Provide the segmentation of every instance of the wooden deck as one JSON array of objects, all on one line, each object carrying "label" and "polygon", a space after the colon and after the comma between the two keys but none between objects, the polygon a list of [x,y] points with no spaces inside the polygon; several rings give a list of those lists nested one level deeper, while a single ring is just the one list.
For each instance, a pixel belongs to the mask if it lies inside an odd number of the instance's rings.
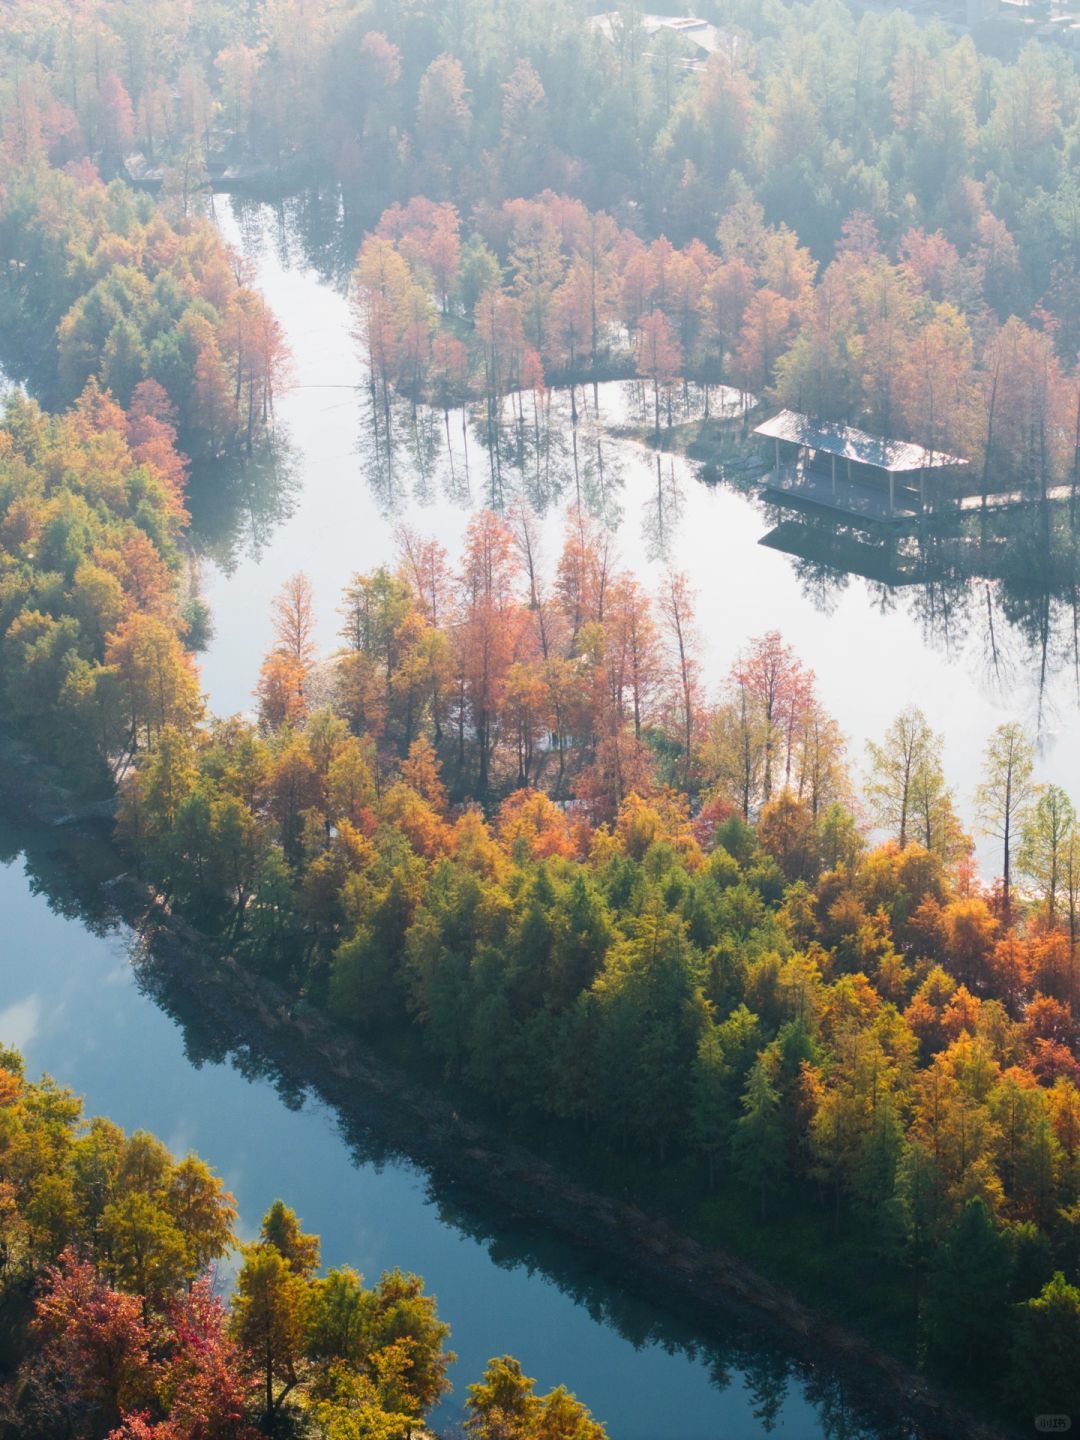
[{"label": "wooden deck", "polygon": [[[894,525],[946,513],[976,514],[983,510],[999,511],[1031,505],[1045,498],[1038,490],[1027,488],[988,494],[984,500],[981,494],[967,495],[935,504],[929,497],[923,505],[918,490],[897,480],[894,484],[894,504],[890,506],[888,490],[838,477],[834,480],[828,475],[805,467],[802,463],[790,463],[773,468],[760,478],[761,489],[766,495],[794,506],[817,512],[825,511],[877,524]],[[1073,499],[1074,491],[1071,485],[1049,487],[1045,494],[1046,502],[1059,503]]]}]

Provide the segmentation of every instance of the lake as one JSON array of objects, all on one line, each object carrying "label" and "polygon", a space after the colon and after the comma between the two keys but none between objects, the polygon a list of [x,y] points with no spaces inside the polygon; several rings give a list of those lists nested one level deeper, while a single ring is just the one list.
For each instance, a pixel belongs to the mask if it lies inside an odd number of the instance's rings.
[{"label": "lake", "polygon": [[[1075,565],[1061,537],[1027,525],[1018,538],[985,536],[974,559],[969,535],[930,539],[898,560],[920,580],[894,587],[821,563],[822,529],[780,516],[731,485],[702,483],[694,466],[679,457],[662,458],[606,429],[633,417],[633,387],[605,384],[573,437],[565,395],[554,397],[542,449],[514,457],[512,434],[498,460],[461,416],[398,414],[392,445],[372,433],[361,364],[339,280],[345,269],[331,214],[316,226],[301,205],[267,206],[218,198],[218,222],[249,259],[254,278],[285,327],[294,358],[291,384],[277,400],[282,442],[273,454],[231,476],[198,477],[192,496],[201,590],[213,613],[213,637],[201,661],[210,704],[221,714],[248,708],[263,654],[271,643],[269,603],[285,577],[304,567],[313,580],[323,646],[334,646],[338,595],[352,574],[388,560],[400,523],[437,537],[454,554],[473,505],[505,500],[521,486],[542,504],[546,560],[554,563],[567,506],[578,497],[611,525],[621,561],[654,585],[672,556],[696,586],[705,675],[715,690],[746,639],[777,627],[816,672],[822,699],[850,738],[855,759],[913,695],[944,738],[946,769],[966,816],[985,738],[1004,719],[1018,718],[1041,737],[1040,771],[1078,792]],[[0,912],[4,920],[0,1039],[23,1048],[31,1073],[47,1070],[123,1126],[154,1130],[177,1152],[193,1147],[224,1176],[239,1202],[242,1234],[253,1236],[265,1207],[280,1194],[322,1238],[325,1262],[353,1264],[370,1278],[394,1264],[424,1274],[453,1328],[455,1393],[437,1418],[456,1422],[466,1386],[494,1353],[514,1352],[543,1388],[565,1382],[608,1425],[613,1440],[742,1440],[772,1431],[806,1440],[835,1436],[892,1437],[894,1426],[855,1416],[826,1364],[810,1374],[794,1366],[782,1345],[752,1339],[741,1326],[708,1335],[595,1269],[588,1258],[546,1236],[521,1234],[460,1196],[441,1192],[405,1160],[358,1147],[333,1114],[156,1004],[135,981],[125,931],[111,930],[90,847],[10,824],[0,830]]]},{"label": "lake", "polygon": [[[1080,801],[1080,561],[1057,533],[1047,542],[1037,517],[1012,517],[972,556],[971,536],[925,538],[918,557],[927,582],[892,586],[821,563],[832,523],[792,522],[815,556],[801,559],[760,543],[781,518],[756,498],[727,485],[702,483],[693,464],[670,454],[660,459],[665,556],[658,541],[657,456],[636,442],[607,435],[590,417],[579,426],[577,478],[569,449],[569,404],[558,395],[553,402],[554,459],[546,453],[539,485],[531,455],[519,473],[502,464],[501,499],[506,502],[520,489],[543,505],[544,559],[555,565],[568,506],[582,493],[588,508],[611,520],[616,557],[655,589],[669,560],[688,575],[696,593],[704,675],[713,695],[748,639],[776,628],[815,672],[824,707],[841,722],[858,773],[866,739],[877,739],[913,696],[944,740],[944,763],[960,815],[968,819],[985,741],[998,723],[1017,718],[1040,740],[1039,778],[1056,780]],[[302,567],[312,579],[323,648],[335,646],[340,593],[352,575],[392,558],[399,524],[436,538],[455,556],[472,506],[492,500],[490,458],[470,425],[467,484],[459,414],[451,413],[452,465],[441,414],[423,417],[415,435],[408,406],[402,409],[393,467],[373,454],[365,373],[343,290],[342,262],[310,212],[217,198],[218,224],[250,261],[254,279],[284,327],[293,354],[291,384],[276,406],[290,449],[264,484],[241,484],[231,497],[197,494],[193,516],[211,557],[204,569],[203,592],[213,614],[215,635],[201,662],[211,707],[222,714],[250,708],[261,659],[273,643],[269,604],[284,579]],[[627,420],[629,387],[610,382],[599,387],[600,422]],[[592,403],[592,389],[581,387],[578,402]]]}]

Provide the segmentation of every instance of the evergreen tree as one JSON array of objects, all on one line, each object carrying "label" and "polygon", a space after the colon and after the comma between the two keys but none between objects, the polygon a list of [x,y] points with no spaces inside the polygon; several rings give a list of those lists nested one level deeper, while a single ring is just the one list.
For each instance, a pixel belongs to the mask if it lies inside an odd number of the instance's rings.
[{"label": "evergreen tree", "polygon": [[742,1099],[742,1114],[736,1124],[732,1141],[732,1158],[737,1172],[747,1185],[758,1192],[761,1214],[765,1214],[769,1195],[782,1183],[786,1168],[786,1149],[780,1095],[771,1077],[772,1062],[768,1054],[763,1054],[753,1063]]}]

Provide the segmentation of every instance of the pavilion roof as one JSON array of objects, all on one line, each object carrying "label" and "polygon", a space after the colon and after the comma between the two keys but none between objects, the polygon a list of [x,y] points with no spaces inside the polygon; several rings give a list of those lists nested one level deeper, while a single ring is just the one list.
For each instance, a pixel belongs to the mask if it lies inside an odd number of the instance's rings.
[{"label": "pavilion roof", "polygon": [[914,442],[886,439],[840,423],[815,420],[796,411],[784,410],[757,427],[754,433],[770,438],[791,442],[888,472],[906,472],[968,464],[965,459],[927,448]]}]

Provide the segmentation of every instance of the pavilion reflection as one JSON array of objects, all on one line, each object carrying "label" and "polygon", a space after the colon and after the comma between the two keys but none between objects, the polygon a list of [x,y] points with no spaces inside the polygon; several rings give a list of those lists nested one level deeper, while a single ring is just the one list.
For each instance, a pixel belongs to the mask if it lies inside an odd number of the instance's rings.
[{"label": "pavilion reflection", "polygon": [[1060,701],[1063,682],[1067,682],[1069,708],[1080,704],[1080,519],[1068,503],[1038,503],[1012,512],[941,516],[904,529],[838,522],[836,515],[817,514],[766,501],[763,508],[769,527],[758,543],[791,557],[805,593],[819,609],[830,612],[854,582],[864,581],[870,603],[883,612],[902,609],[917,623],[928,642],[952,652],[963,646],[977,647],[990,686],[1003,692],[1022,684],[1033,692],[1033,715],[1041,732],[1048,718],[1052,690]]}]

